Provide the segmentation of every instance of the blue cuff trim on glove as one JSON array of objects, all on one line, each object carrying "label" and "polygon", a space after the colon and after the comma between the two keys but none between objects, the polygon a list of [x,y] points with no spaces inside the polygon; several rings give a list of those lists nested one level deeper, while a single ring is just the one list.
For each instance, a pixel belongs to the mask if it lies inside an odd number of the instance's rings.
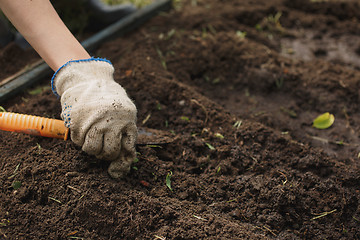
[{"label": "blue cuff trim on glove", "polygon": [[51,79],[51,88],[54,94],[58,97],[60,97],[56,90],[56,88],[54,84],[54,80],[58,72],[63,68],[69,65],[71,65],[71,63],[85,62],[96,61],[101,61],[106,62],[112,65],[112,63],[108,60],[104,58],[98,58],[92,57],[88,59],[72,60],[69,61],[59,68],[54,74]]}]

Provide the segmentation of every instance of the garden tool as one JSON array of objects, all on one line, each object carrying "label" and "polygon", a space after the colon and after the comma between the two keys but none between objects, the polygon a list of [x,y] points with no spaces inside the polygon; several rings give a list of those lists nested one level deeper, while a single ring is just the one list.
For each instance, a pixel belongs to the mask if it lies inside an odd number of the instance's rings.
[{"label": "garden tool", "polygon": [[39,136],[58,138],[66,140],[68,139],[69,129],[65,127],[63,120],[51,119],[47,118],[15,113],[5,112],[0,112],[0,130],[16,132],[29,134]]},{"label": "garden tool", "polygon": [[[38,136],[48,137],[61,139],[65,140],[69,139],[70,129],[65,126],[64,121],[56,119],[53,119],[35,116],[23,114],[7,112],[0,112],[0,130],[9,131],[28,134]],[[169,132],[153,129],[143,128],[139,128],[139,132],[138,139],[136,145],[140,146],[149,145],[160,145],[167,144],[175,140],[174,136],[172,136]]]}]

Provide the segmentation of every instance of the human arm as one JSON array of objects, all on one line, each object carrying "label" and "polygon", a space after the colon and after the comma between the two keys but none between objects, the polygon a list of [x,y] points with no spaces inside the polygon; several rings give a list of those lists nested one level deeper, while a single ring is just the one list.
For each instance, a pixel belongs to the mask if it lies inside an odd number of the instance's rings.
[{"label": "human arm", "polygon": [[108,171],[112,177],[117,178],[124,176],[129,170],[132,162],[135,157],[135,143],[137,135],[136,122],[136,108],[134,104],[129,98],[123,88],[115,82],[113,77],[114,69],[111,63],[105,59],[91,58],[86,51],[66,27],[48,0],[0,0],[0,7],[17,29],[27,40],[52,69],[56,72],[52,79],[52,88],[55,94],[61,96],[62,111],[61,116],[71,131],[71,138],[73,142],[82,147],[82,150],[99,158],[111,161]]},{"label": "human arm", "polygon": [[67,28],[56,12],[49,0],[0,0],[0,8],[16,28],[51,68],[55,71],[70,60],[84,59],[91,58],[87,52]]}]

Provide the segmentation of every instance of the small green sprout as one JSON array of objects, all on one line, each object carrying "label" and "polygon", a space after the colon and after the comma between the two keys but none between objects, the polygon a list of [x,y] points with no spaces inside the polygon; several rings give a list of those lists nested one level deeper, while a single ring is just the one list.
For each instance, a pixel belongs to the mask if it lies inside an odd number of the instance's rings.
[{"label": "small green sprout", "polygon": [[62,204],[62,202],[61,201],[56,199],[52,197],[48,197],[48,199],[49,199],[56,202],[60,204]]},{"label": "small green sprout", "polygon": [[173,174],[171,170],[167,175],[166,178],[166,185],[172,192],[173,190],[171,186],[171,178]]},{"label": "small green sprout", "polygon": [[180,116],[181,120],[189,122],[190,121],[189,117],[185,116],[181,116],[181,118]]},{"label": "small green sprout", "polygon": [[11,222],[7,219],[2,219],[1,221],[3,222],[0,222],[0,227],[5,227]]},{"label": "small green sprout", "polygon": [[337,145],[344,145],[344,141],[343,140],[340,140],[335,142]]},{"label": "small green sprout", "polygon": [[100,0],[104,3],[108,5],[116,5],[129,3],[134,4],[137,8],[141,8],[146,6],[152,3],[152,1],[150,0]]},{"label": "small green sprout", "polygon": [[156,46],[156,50],[158,54],[162,65],[165,70],[167,70],[166,60],[161,50],[157,47]]},{"label": "small green sprout", "polygon": [[161,236],[155,235],[153,236],[157,239],[164,240],[166,240],[166,238]]},{"label": "small green sprout", "polygon": [[278,89],[281,89],[284,83],[284,78],[282,77],[278,78],[275,80],[276,85]]},{"label": "small green sprout", "polygon": [[38,150],[39,154],[41,152],[42,148],[40,144],[38,143],[36,143]]},{"label": "small green sprout", "polygon": [[40,86],[33,89],[28,91],[29,94],[32,95],[38,95],[47,90],[50,89],[50,86]]},{"label": "small green sprout", "polygon": [[147,147],[154,148],[163,148],[159,145],[150,144],[146,145]]},{"label": "small green sprout", "polygon": [[221,79],[219,77],[217,78],[216,78],[212,80],[212,84],[216,84],[220,83]]},{"label": "small green sprout", "polygon": [[242,120],[239,120],[235,122],[233,126],[235,128],[239,129],[240,128],[242,124]]},{"label": "small green sprout", "polygon": [[318,129],[326,129],[333,125],[335,119],[334,115],[329,113],[330,112],[327,112],[323,114],[314,119],[313,123],[313,127],[317,128]]},{"label": "small green sprout", "polygon": [[216,34],[217,32],[215,28],[210,24],[208,24],[208,28],[209,30],[212,34]]},{"label": "small green sprout", "polygon": [[224,139],[224,136],[223,135],[219,133],[215,133],[214,135],[215,137],[220,139]]},{"label": "small green sprout", "polygon": [[175,29],[171,29],[167,34],[167,38],[166,36],[165,40],[169,40],[172,36],[173,37],[176,32],[176,30]]},{"label": "small green sprout", "polygon": [[5,108],[1,106],[0,107],[0,112],[6,112]]},{"label": "small green sprout", "polygon": [[213,146],[209,143],[205,143],[210,150],[216,150],[214,146]]},{"label": "small green sprout", "polygon": [[221,167],[219,166],[216,172],[216,174],[220,174],[219,173],[221,169]]},{"label": "small green sprout", "polygon": [[7,178],[10,179],[14,178],[17,174],[17,172],[21,164],[20,162],[19,164],[16,164],[18,165],[14,168],[16,169],[14,170],[12,175]]},{"label": "small green sprout", "polygon": [[20,188],[22,184],[20,181],[14,181],[12,184],[13,189],[16,190]]},{"label": "small green sprout", "polygon": [[297,116],[296,112],[290,109],[288,109],[284,107],[279,107],[281,108],[279,109],[285,113],[287,113],[290,117],[294,118],[298,117]]},{"label": "small green sprout", "polygon": [[[133,161],[134,164],[140,161],[139,160],[138,158],[137,158],[136,157]],[[132,167],[132,168],[137,171],[139,169],[135,166]]]},{"label": "small green sprout", "polygon": [[311,219],[311,220],[315,220],[326,216],[332,213],[337,211],[337,209],[335,209],[329,212],[324,212],[320,214],[317,214],[319,215],[312,218]]},{"label": "small green sprout", "polygon": [[247,34],[248,33],[239,30],[237,31],[236,32],[236,36],[242,39],[246,39],[245,38]]},{"label": "small green sprout", "polygon": [[255,27],[255,29],[259,31],[263,31],[263,29],[261,25],[260,24],[256,24]]}]

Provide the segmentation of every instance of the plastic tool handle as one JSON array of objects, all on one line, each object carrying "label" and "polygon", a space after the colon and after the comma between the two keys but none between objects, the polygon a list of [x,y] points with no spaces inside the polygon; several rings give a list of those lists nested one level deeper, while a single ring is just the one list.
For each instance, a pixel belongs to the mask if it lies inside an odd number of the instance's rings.
[{"label": "plastic tool handle", "polygon": [[39,136],[49,137],[62,139],[66,140],[68,139],[69,129],[65,127],[64,122],[60,120],[34,116],[22,114],[5,112],[0,112],[0,130],[10,131],[29,134]]}]

